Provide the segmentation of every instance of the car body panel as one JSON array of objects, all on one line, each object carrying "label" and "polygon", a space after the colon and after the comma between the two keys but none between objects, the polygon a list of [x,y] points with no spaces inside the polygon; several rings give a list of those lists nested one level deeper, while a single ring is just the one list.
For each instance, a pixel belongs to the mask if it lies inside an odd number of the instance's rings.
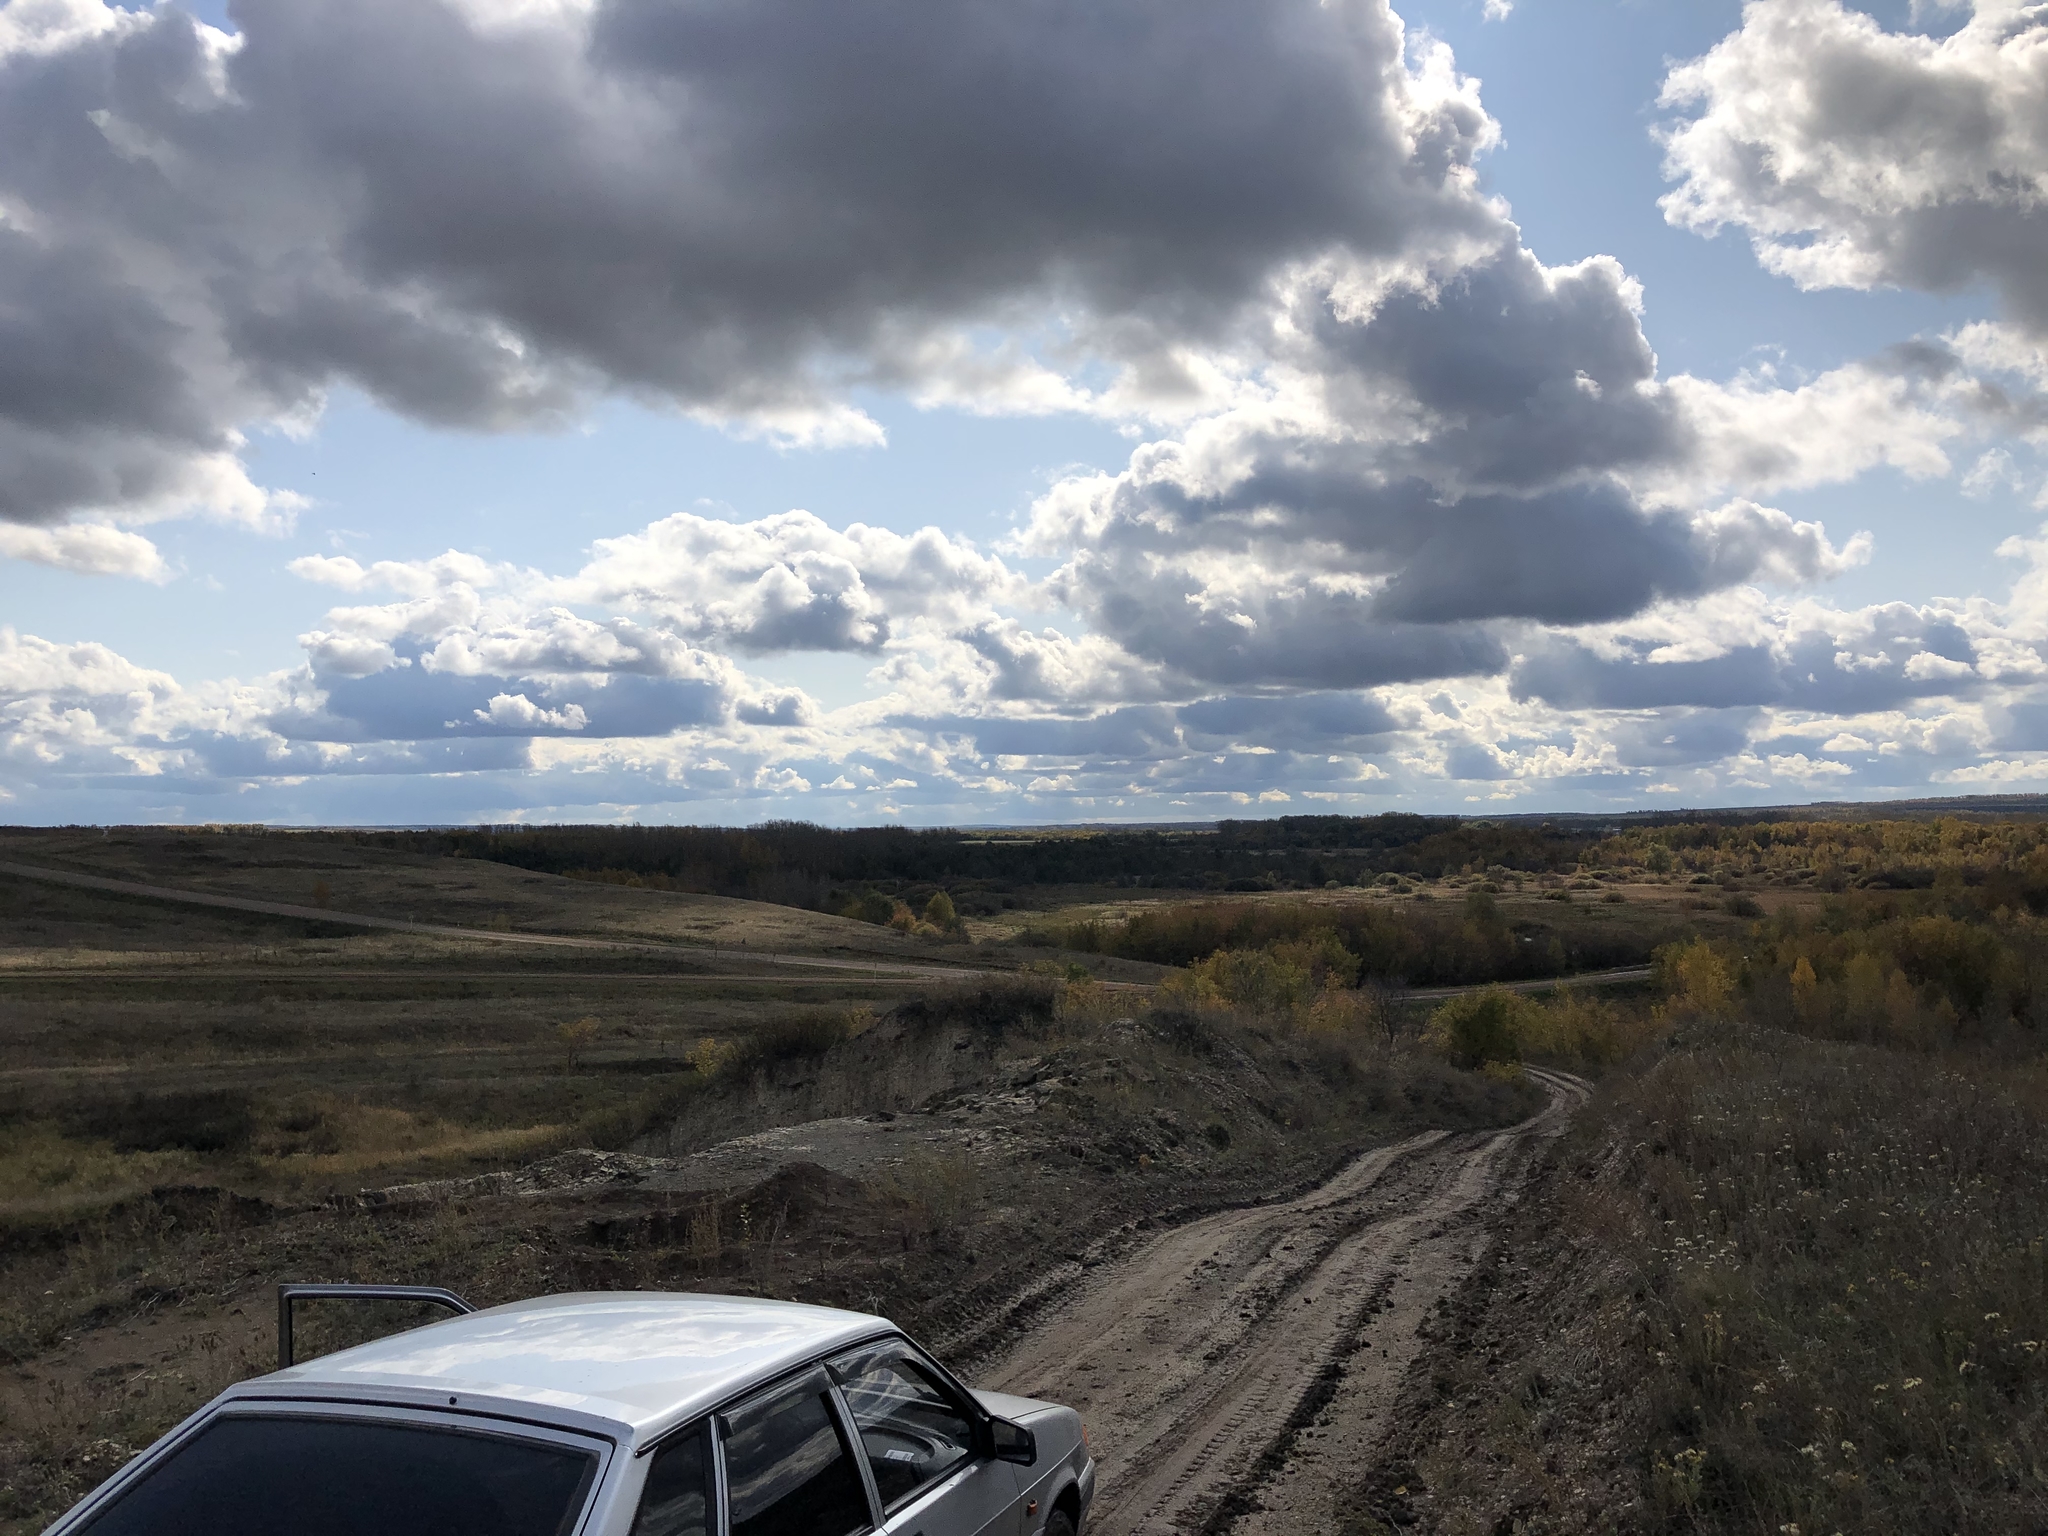
[{"label": "car body panel", "polygon": [[[552,1296],[457,1316],[237,1384],[203,1407],[47,1529],[50,1536],[75,1530],[200,1427],[223,1413],[371,1416],[518,1435],[574,1436],[605,1447],[602,1464],[577,1530],[578,1536],[622,1536],[630,1530],[654,1449],[667,1435],[803,1369],[869,1341],[904,1336],[883,1318],[796,1303],[684,1293],[618,1292]],[[1039,1453],[1029,1469],[983,1455],[883,1521],[884,1536],[1036,1536],[1057,1500],[1073,1488],[1078,1517],[1092,1497],[1094,1472],[1076,1414],[1058,1405],[996,1393],[972,1393],[983,1410],[1031,1428]]]},{"label": "car body panel", "polygon": [[1074,1491],[1074,1519],[1077,1530],[1082,1524],[1094,1496],[1095,1469],[1078,1413],[1062,1405],[995,1392],[977,1390],[973,1395],[992,1414],[1030,1428],[1037,1443],[1037,1459],[1030,1468],[1017,1467],[1022,1510],[1036,1504],[1036,1511],[1023,1519],[1020,1536],[1037,1536],[1068,1489]]},{"label": "car body panel", "polygon": [[882,1318],[798,1303],[690,1294],[619,1292],[550,1296],[457,1316],[270,1374],[244,1385],[251,1390],[345,1392],[359,1398],[395,1391],[488,1398],[495,1402],[572,1411],[620,1426],[640,1444],[818,1355],[896,1330]]},{"label": "car body panel", "polygon": [[1019,1536],[1020,1468],[984,1457],[972,1461],[889,1517],[882,1528],[887,1536]]}]

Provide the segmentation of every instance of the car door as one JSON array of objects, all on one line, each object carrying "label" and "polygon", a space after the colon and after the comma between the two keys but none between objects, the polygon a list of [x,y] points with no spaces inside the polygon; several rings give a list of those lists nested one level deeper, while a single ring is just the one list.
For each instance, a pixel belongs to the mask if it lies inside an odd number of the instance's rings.
[{"label": "car door", "polygon": [[855,1536],[872,1528],[873,1512],[861,1458],[844,1431],[831,1380],[823,1369],[813,1368],[717,1416],[727,1519],[725,1536]]},{"label": "car door", "polygon": [[859,1438],[883,1512],[886,1536],[1020,1536],[1020,1489],[1014,1467],[993,1458],[981,1428],[983,1416],[960,1398],[947,1379],[901,1339],[860,1347],[828,1362]]}]

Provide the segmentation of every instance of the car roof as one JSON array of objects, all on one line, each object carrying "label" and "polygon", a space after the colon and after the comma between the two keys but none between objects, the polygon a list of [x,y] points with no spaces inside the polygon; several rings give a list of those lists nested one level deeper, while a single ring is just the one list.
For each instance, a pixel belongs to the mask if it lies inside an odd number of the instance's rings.
[{"label": "car roof", "polygon": [[539,1410],[533,1417],[596,1418],[619,1424],[639,1443],[723,1403],[744,1390],[837,1348],[894,1331],[885,1318],[784,1301],[687,1293],[611,1292],[547,1296],[462,1315],[299,1364],[244,1384],[234,1395],[276,1397],[280,1388],[303,1389],[323,1399],[411,1400],[430,1393],[489,1399]]}]

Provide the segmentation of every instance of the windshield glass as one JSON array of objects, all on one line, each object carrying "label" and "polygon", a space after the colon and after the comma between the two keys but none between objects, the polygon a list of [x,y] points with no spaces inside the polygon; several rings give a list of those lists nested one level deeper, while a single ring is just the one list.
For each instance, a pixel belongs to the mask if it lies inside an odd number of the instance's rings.
[{"label": "windshield glass", "polygon": [[81,1528],[95,1536],[567,1536],[586,1498],[597,1466],[594,1453],[556,1444],[392,1422],[264,1415],[216,1418]]}]

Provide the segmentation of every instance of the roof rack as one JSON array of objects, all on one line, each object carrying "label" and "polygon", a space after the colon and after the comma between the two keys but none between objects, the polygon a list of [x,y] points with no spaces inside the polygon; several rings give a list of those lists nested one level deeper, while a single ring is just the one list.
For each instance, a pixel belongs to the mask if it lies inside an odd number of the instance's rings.
[{"label": "roof rack", "polygon": [[473,1312],[477,1309],[454,1292],[440,1287],[366,1284],[286,1283],[277,1287],[278,1321],[278,1370],[289,1368],[294,1362],[293,1304],[303,1300],[411,1301],[437,1305],[459,1315]]}]

